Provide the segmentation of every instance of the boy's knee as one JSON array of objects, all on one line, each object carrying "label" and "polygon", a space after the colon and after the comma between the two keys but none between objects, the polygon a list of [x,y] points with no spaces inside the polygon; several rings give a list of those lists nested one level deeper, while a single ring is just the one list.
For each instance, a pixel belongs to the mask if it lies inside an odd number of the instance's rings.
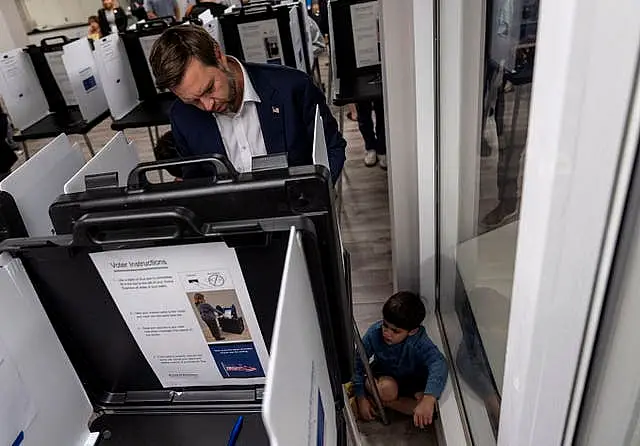
[{"label": "boy's knee", "polygon": [[378,391],[381,399],[383,403],[394,401],[398,399],[398,386],[396,382],[393,378],[387,377],[381,377],[377,382]]}]

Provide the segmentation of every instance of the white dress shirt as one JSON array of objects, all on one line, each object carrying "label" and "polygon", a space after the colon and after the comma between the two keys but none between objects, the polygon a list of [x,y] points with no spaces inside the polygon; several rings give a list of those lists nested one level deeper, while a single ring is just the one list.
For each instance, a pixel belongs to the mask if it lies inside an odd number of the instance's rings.
[{"label": "white dress shirt", "polygon": [[244,83],[244,88],[241,106],[237,113],[214,113],[226,151],[228,158],[239,172],[251,172],[253,157],[267,154],[259,119],[256,104],[261,101],[252,84],[244,67],[236,60],[241,66]]}]

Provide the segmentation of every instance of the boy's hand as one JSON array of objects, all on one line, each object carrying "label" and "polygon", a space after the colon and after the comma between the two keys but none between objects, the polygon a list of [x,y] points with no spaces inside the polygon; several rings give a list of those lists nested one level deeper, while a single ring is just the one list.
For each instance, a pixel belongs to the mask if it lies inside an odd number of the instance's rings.
[{"label": "boy's hand", "polygon": [[431,424],[433,419],[433,414],[435,406],[436,400],[435,396],[429,395],[425,395],[422,399],[418,404],[414,410],[414,424],[416,427],[423,428]]},{"label": "boy's hand", "polygon": [[357,400],[359,414],[361,419],[367,421],[371,421],[375,419],[376,413],[372,405],[367,397],[358,397]]}]

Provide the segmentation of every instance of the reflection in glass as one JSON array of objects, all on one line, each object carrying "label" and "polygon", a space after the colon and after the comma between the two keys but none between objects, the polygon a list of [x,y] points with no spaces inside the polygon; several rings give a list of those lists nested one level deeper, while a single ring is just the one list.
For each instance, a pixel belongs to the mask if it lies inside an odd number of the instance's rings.
[{"label": "reflection in glass", "polygon": [[[478,143],[478,159],[472,160],[460,155],[460,171],[472,161],[477,166],[478,192],[474,201],[477,210],[473,235],[462,239],[456,234],[456,246],[452,253],[447,252],[446,241],[442,241],[439,308],[471,435],[477,445],[495,444],[498,430],[508,324],[515,258],[523,170],[536,43],[538,0],[487,0],[486,41],[481,116],[481,137]],[[451,227],[450,216],[441,215],[441,238],[450,236]],[[445,191],[452,178],[440,177],[440,188]],[[458,196],[458,206],[463,207],[469,197]],[[444,166],[442,176],[447,175],[451,166]],[[461,195],[467,190],[460,187]],[[440,147],[441,153],[448,147]],[[448,198],[444,191],[443,201]]]}]

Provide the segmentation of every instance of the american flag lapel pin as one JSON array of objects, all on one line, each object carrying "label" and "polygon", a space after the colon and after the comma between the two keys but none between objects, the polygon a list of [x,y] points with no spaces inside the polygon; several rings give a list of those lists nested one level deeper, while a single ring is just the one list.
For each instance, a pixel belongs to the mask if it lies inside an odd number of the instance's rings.
[{"label": "american flag lapel pin", "polygon": [[272,111],[275,117],[280,115],[280,110],[279,106],[272,106]]}]

